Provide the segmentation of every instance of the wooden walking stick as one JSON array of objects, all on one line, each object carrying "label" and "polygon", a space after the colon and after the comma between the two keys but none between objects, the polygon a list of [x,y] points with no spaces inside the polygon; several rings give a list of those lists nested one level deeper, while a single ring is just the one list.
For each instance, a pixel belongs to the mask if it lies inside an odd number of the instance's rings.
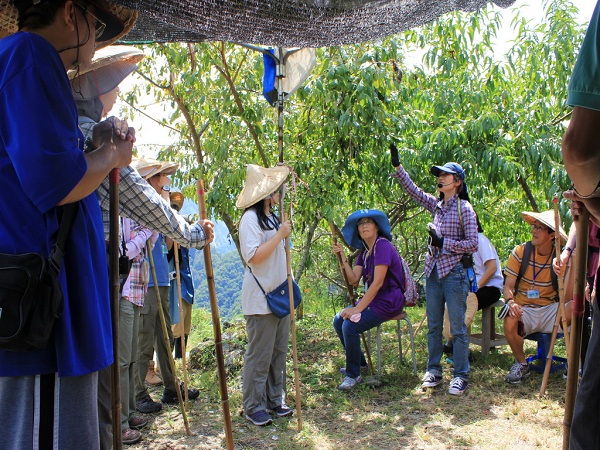
[{"label": "wooden walking stick", "polygon": [[[214,337],[215,343],[215,351],[217,363],[217,368],[225,432],[227,449],[233,450],[234,446],[228,394],[222,344],[221,328],[214,276],[210,246],[208,243],[203,249],[210,302]],[[204,180],[197,180],[197,190],[200,218],[204,220],[207,219],[204,184]]]},{"label": "wooden walking stick", "polygon": [[150,266],[157,298],[159,316],[161,323],[161,328],[168,354],[170,367],[172,371],[177,395],[181,410],[187,435],[191,436],[187,414],[184,405],[180,387],[176,372],[174,359],[171,350],[171,345],[169,341],[167,326],[164,312],[162,306],[162,302],[154,262],[152,250],[148,241],[146,244],[147,251],[149,258]]},{"label": "wooden walking stick", "polygon": [[[562,317],[562,322],[563,330],[567,330],[564,309],[564,303],[565,295],[563,291],[563,284],[564,272],[558,278],[558,289],[559,303],[551,335],[551,339],[545,363],[544,372],[539,395],[540,399],[545,393],[552,364],[553,352],[558,333],[558,329]],[[558,207],[558,197],[555,193],[553,200],[554,207],[555,253],[557,259],[559,259],[561,251],[560,218]],[[568,349],[568,331],[564,331],[565,342]],[[567,352],[568,359],[568,350]]]},{"label": "wooden walking stick", "polygon": [[[298,420],[297,430],[301,431],[303,427],[301,404],[301,398],[297,349],[296,327],[296,323],[292,277],[291,270],[290,239],[289,235],[285,239],[285,243],[286,265],[289,297],[290,317],[290,322],[292,341],[292,345],[294,380],[296,395],[296,412]],[[287,220],[284,208],[284,192],[281,193],[280,200],[280,210],[282,213],[282,221]],[[283,186],[281,190],[285,192],[285,186]],[[292,206],[290,202],[290,211]]]},{"label": "wooden walking stick", "polygon": [[179,256],[179,246],[175,241],[173,244],[176,279],[178,302],[179,315],[181,332],[180,343],[182,359],[182,366],[184,382],[184,405],[187,412],[189,406],[188,402],[189,398],[188,391],[188,383],[187,360],[185,338],[185,332],[183,320],[183,303],[181,288],[181,280]]},{"label": "wooden walking stick", "polygon": [[[354,290],[352,286],[349,281],[348,277],[344,268],[342,259],[340,254],[336,253],[336,254],[340,268],[349,297],[350,303],[351,306],[355,306],[355,295]],[[369,366],[369,371],[374,375],[374,370],[371,358],[369,346],[367,344],[366,339],[363,332],[361,334],[362,341],[366,353]],[[330,227],[332,234],[332,240],[334,244],[337,244],[336,231],[334,224],[330,221]]]},{"label": "wooden walking stick", "polygon": [[111,317],[112,323],[113,355],[114,360],[111,369],[111,404],[113,447],[116,450],[120,450],[122,446],[121,413],[122,411],[120,391],[119,341],[119,302],[120,298],[119,257],[119,192],[118,188],[120,175],[120,168],[113,168],[109,175],[109,262]]},{"label": "wooden walking stick", "polygon": [[579,359],[580,357],[584,310],[585,294],[585,287],[587,271],[588,238],[589,224],[589,212],[582,206],[581,214],[575,218],[577,229],[577,239],[576,243],[577,247],[574,264],[575,266],[575,281],[572,305],[571,335],[570,346],[568,357],[568,366],[565,401],[565,413],[563,423],[563,449],[568,450],[571,427],[579,378]]}]

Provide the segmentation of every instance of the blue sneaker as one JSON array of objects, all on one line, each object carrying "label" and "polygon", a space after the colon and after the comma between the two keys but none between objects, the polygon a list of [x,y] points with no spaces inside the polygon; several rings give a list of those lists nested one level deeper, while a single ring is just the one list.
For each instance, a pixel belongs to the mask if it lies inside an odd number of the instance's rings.
[{"label": "blue sneaker", "polygon": [[460,377],[456,377],[452,379],[452,380],[449,387],[449,393],[453,395],[460,395],[464,393],[468,385],[468,382],[464,379]]},{"label": "blue sneaker", "polygon": [[264,410],[260,410],[254,413],[246,415],[246,419],[253,423],[255,425],[260,426],[264,426],[268,425],[272,423],[272,419],[270,415]]},{"label": "blue sneaker", "polygon": [[430,372],[426,372],[423,378],[422,379],[422,387],[423,389],[428,388],[432,388],[437,386],[442,383],[443,379],[442,376],[436,375]]},{"label": "blue sneaker", "polygon": [[290,416],[293,414],[293,409],[288,407],[286,404],[282,404],[272,409],[266,408],[266,412],[270,414],[274,414],[279,417],[283,417]]}]

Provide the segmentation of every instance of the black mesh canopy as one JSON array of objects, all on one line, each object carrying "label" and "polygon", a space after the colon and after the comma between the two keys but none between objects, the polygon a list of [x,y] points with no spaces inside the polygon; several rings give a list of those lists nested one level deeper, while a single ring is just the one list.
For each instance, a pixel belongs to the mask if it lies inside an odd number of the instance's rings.
[{"label": "black mesh canopy", "polygon": [[[317,47],[347,44],[379,39],[433,21],[441,15],[454,10],[474,11],[488,4],[491,0],[308,0],[304,1],[284,0],[115,0],[117,4],[138,10],[140,14],[134,29],[120,42],[129,43],[154,42],[196,42],[206,40],[217,40],[289,47]],[[495,4],[504,7],[510,6],[515,0],[493,0]]]}]

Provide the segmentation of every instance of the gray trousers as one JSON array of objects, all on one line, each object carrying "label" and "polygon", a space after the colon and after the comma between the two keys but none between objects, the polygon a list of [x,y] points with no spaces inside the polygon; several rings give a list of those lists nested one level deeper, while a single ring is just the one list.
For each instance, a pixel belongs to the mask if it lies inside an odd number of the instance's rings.
[{"label": "gray trousers", "polygon": [[158,301],[155,287],[150,287],[143,307],[140,310],[137,359],[135,374],[135,388],[136,400],[139,400],[149,394],[144,382],[148,367],[149,361],[153,358],[154,350],[156,350],[160,372],[166,390],[176,392],[174,377],[170,366],[169,357],[173,340],[169,308],[169,286],[159,286],[161,305],[165,317],[170,345],[168,347],[165,342],[158,310]]},{"label": "gray trousers", "polygon": [[246,414],[252,414],[261,410],[270,409],[285,403],[286,364],[289,336],[290,319],[289,315],[280,319],[271,313],[266,315],[245,315],[248,345],[245,355],[242,378],[243,384],[243,406]]},{"label": "gray trousers", "polygon": [[97,371],[86,375],[69,377],[59,377],[54,374],[30,376],[0,377],[0,422],[2,430],[0,434],[0,450],[45,449],[64,450],[77,449],[96,450],[100,448],[98,426]]},{"label": "gray trousers", "polygon": [[119,305],[119,363],[121,404],[122,408],[121,415],[121,423],[122,431],[129,427],[129,418],[135,411],[135,372],[138,349],[139,313],[140,308],[129,301],[121,298]]}]

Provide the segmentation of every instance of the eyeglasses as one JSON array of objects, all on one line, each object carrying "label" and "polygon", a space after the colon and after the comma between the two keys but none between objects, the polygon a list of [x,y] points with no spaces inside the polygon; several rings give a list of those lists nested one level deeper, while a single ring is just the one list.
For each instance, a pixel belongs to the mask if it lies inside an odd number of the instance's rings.
[{"label": "eyeglasses", "polygon": [[547,227],[542,225],[535,224],[531,224],[531,227],[532,231],[545,231],[549,232],[551,230]]},{"label": "eyeglasses", "polygon": [[357,225],[358,227],[374,223],[372,219],[362,219],[357,222]]},{"label": "eyeglasses", "polygon": [[96,41],[102,36],[106,28],[106,23],[102,21],[95,15],[87,9],[87,6],[83,6],[78,3],[74,2],[74,4],[78,6],[84,13],[85,14],[87,13],[95,19],[95,37]]}]

